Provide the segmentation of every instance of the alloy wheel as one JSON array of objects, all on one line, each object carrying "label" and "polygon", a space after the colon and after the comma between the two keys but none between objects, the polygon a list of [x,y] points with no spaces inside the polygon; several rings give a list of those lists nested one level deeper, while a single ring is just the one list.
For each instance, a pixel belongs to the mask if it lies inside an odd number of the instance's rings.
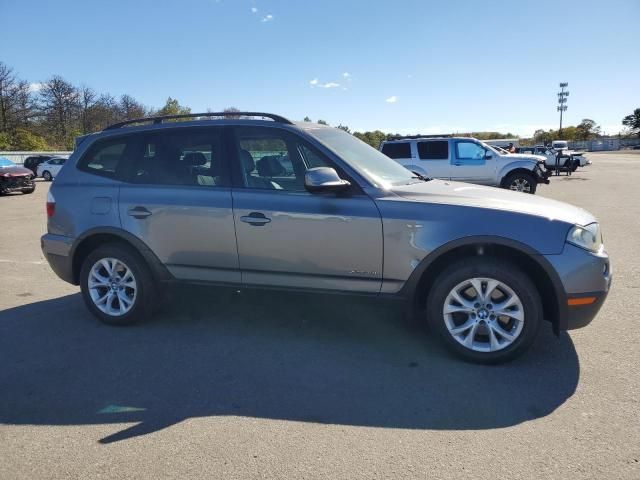
[{"label": "alloy wheel", "polygon": [[518,177],[513,180],[509,188],[514,191],[516,191],[528,193],[531,191],[531,185],[527,179],[526,178]]},{"label": "alloy wheel", "polygon": [[446,297],[442,311],[445,324],[449,333],[455,340],[466,348],[478,352],[492,352],[504,349],[513,344],[520,335],[523,329],[525,318],[523,304],[517,294],[505,283],[491,278],[471,278],[460,283],[453,288]]},{"label": "alloy wheel", "polygon": [[88,289],[91,299],[96,307],[105,314],[112,316],[120,316],[124,315],[130,311],[135,303],[137,292],[137,285],[136,280],[132,271],[125,263],[118,259],[114,258],[102,258],[93,265],[89,273],[88,280]]}]

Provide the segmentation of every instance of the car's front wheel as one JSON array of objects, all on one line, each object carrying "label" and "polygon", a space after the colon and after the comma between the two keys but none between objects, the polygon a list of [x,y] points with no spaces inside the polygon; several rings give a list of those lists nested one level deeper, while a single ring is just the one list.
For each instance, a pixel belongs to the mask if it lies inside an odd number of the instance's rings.
[{"label": "car's front wheel", "polygon": [[20,191],[24,194],[30,194],[34,192],[36,188],[34,184],[33,186],[25,188],[24,188]]},{"label": "car's front wheel", "polygon": [[46,181],[51,181],[53,177],[49,171],[44,171],[42,175],[43,179]]},{"label": "car's front wheel", "polygon": [[89,254],[83,262],[80,274],[80,285],[83,298],[89,310],[103,322],[112,325],[127,325],[150,317],[153,311],[155,295],[153,278],[147,266],[142,258],[130,248],[117,244],[110,244],[99,247]]},{"label": "car's front wheel", "polygon": [[515,172],[510,174],[506,177],[504,181],[503,186],[511,190],[526,193],[534,194],[536,190],[537,186],[537,182],[535,178],[532,174],[525,172]]},{"label": "car's front wheel", "polygon": [[532,343],[536,336],[542,320],[541,300],[529,277],[514,265],[494,258],[478,257],[457,262],[443,271],[435,281],[427,300],[427,319],[432,331],[437,332],[450,350],[468,360],[480,363],[499,363],[511,360],[522,354]]}]

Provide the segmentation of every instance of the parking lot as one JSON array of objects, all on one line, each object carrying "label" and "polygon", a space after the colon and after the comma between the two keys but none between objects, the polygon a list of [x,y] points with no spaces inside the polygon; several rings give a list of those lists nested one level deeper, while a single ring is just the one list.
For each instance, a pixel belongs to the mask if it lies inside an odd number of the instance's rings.
[{"label": "parking lot", "polygon": [[195,476],[218,478],[517,478],[640,478],[640,156],[640,152],[588,153],[593,163],[570,176],[551,177],[551,185],[539,187],[538,194],[584,207],[599,217],[614,273],[613,288],[605,305],[591,326],[556,338],[547,324],[530,352],[511,364],[493,367],[466,364],[447,354],[437,341],[404,327],[401,307],[364,298],[330,297],[288,293],[223,291],[194,288],[174,290],[170,301],[154,321],[124,329],[101,325],[86,311],[77,289],[54,276],[40,250],[39,240],[46,227],[45,200],[49,184],[39,181],[35,194],[0,197],[0,478],[155,478]]}]

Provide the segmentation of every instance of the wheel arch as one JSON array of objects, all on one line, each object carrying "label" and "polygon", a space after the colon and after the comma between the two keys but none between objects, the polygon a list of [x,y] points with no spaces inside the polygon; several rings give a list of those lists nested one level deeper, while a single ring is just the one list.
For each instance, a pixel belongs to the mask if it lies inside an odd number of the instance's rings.
[{"label": "wheel arch", "polygon": [[507,170],[503,170],[504,173],[501,175],[500,182],[500,186],[504,188],[506,185],[506,181],[509,176],[515,173],[523,173],[528,175],[532,177],[537,184],[536,176],[533,171],[524,167],[520,166]]},{"label": "wheel arch", "polygon": [[79,281],[80,271],[85,258],[97,247],[109,243],[115,243],[127,246],[143,258],[149,267],[155,280],[163,281],[172,279],[172,276],[159,259],[143,241],[126,231],[112,227],[102,227],[89,230],[79,237],[73,245],[70,253],[72,260],[72,271],[74,284],[78,285]]},{"label": "wheel arch", "polygon": [[566,295],[560,278],[546,258],[541,254],[529,246],[507,238],[492,236],[474,236],[454,240],[440,247],[425,257],[415,269],[403,288],[402,293],[409,300],[411,307],[411,318],[413,322],[424,313],[428,293],[434,284],[435,279],[451,262],[470,257],[491,256],[506,259],[519,267],[532,280],[540,295],[545,319],[551,321],[556,335],[563,328],[561,319],[566,318]]}]

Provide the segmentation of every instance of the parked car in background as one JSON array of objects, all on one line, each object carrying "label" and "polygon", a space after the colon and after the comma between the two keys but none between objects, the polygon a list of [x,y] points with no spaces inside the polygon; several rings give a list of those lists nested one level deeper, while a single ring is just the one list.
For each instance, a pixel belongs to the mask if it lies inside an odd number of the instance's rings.
[{"label": "parked car in background", "polygon": [[41,163],[37,168],[37,176],[42,177],[46,181],[50,181],[54,179],[57,175],[64,165],[67,159],[62,157],[55,157]]},{"label": "parked car in background", "polygon": [[466,182],[499,187],[534,194],[539,183],[549,183],[548,179],[549,173],[544,170],[544,157],[535,155],[511,154],[500,148],[495,148],[476,139],[467,137],[442,137],[416,136],[414,137],[399,137],[382,143],[380,149],[385,154],[409,170],[428,177]]},{"label": "parked car in background", "polygon": [[33,172],[27,168],[20,166],[5,158],[0,157],[0,195],[18,191],[28,195],[35,190],[35,185]]},{"label": "parked car in background", "polygon": [[[609,290],[611,274],[597,219],[583,209],[548,199],[478,185],[429,179],[416,175],[343,130],[306,122],[294,123],[278,115],[234,112],[243,119],[225,118],[224,112],[162,117],[120,123],[83,139],[49,190],[47,200],[48,230],[41,240],[42,249],[52,269],[61,279],[79,286],[88,309],[104,323],[123,325],[150,317],[160,304],[162,284],[178,281],[229,285],[235,288],[263,287],[390,297],[404,301],[412,318],[429,325],[451,350],[469,360],[487,363],[501,362],[517,357],[530,346],[544,320],[551,321],[555,332],[587,325],[596,314]],[[461,153],[484,147],[473,142],[458,149]],[[217,119],[163,122],[201,116]],[[449,148],[446,144],[427,143],[431,149]],[[286,158],[291,170],[280,164]]]},{"label": "parked car in background", "polygon": [[37,169],[38,165],[54,157],[53,155],[37,155],[35,156],[30,156],[25,159],[23,165],[25,168],[29,168],[33,173],[34,175],[38,176]]}]

